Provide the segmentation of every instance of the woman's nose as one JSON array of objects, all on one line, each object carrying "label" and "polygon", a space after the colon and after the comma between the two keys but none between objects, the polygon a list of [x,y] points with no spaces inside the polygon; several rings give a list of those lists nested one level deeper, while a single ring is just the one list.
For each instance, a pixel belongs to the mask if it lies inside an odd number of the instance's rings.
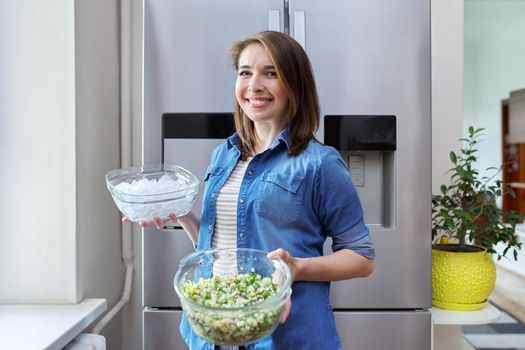
[{"label": "woman's nose", "polygon": [[264,86],[260,80],[260,77],[256,75],[253,75],[250,80],[249,83],[248,87],[248,91],[252,93],[264,91]]}]

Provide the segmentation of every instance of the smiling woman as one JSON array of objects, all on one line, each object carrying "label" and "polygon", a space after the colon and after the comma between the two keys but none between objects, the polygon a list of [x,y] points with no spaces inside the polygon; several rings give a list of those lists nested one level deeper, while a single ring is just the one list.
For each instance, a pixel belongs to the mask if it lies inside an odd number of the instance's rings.
[{"label": "smiling woman", "polygon": [[[212,151],[211,161],[204,178],[203,210],[200,224],[194,214],[171,219],[178,221],[197,245],[197,249],[252,248],[267,251],[270,259],[281,258],[290,268],[293,282],[291,302],[287,303],[280,319],[282,323],[272,334],[256,342],[255,347],[259,349],[340,349],[341,347],[329,298],[329,282],[367,276],[373,271],[375,253],[363,215],[359,199],[344,161],[337,150],[319,143],[313,138],[320,119],[316,88],[309,60],[304,50],[294,39],[284,33],[267,31],[256,34],[232,46],[231,57],[237,70],[235,120],[236,132]],[[180,328],[183,337],[192,350],[209,349],[212,344],[197,336],[198,330],[183,316]],[[323,244],[328,237],[332,238],[333,253],[323,256]],[[163,222],[159,217],[153,221],[162,229]],[[314,335],[309,333],[314,327],[317,331]]]}]

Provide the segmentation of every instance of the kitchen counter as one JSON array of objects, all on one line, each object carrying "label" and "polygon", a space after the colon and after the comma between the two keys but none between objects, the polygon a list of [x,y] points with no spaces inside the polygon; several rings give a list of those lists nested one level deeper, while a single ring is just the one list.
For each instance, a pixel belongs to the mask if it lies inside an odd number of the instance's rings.
[{"label": "kitchen counter", "polygon": [[99,316],[105,311],[107,306],[105,299],[87,299],[77,304],[14,304],[0,305],[0,348],[5,349],[29,350],[40,349],[59,349],[65,346],[86,328]]}]

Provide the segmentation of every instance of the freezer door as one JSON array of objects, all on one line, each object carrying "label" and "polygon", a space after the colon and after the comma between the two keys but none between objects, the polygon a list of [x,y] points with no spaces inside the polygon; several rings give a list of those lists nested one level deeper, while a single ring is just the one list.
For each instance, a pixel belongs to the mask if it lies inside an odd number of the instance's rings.
[{"label": "freezer door", "polygon": [[283,29],[283,0],[229,0],[217,1],[199,0],[183,1],[161,0],[145,0],[144,16],[144,163],[161,162],[161,112],[232,112],[234,99],[234,85],[236,73],[227,58],[228,47],[234,42],[242,39],[251,34],[271,28]]},{"label": "freezer door", "polygon": [[[395,170],[393,174],[393,226],[388,228],[370,227],[377,255],[375,272],[369,278],[333,283],[332,300],[335,308],[429,308],[431,301],[431,155],[430,62],[430,1],[412,0],[375,0],[332,0],[328,2],[309,0],[290,0],[290,33],[304,39],[304,44],[312,63],[319,93],[322,115],[391,115],[396,117],[397,148],[392,158]],[[322,128],[317,136],[323,140]]]},{"label": "freezer door", "polygon": [[144,229],[143,242],[143,306],[154,307],[180,307],[180,302],[173,285],[174,278],[180,262],[182,258],[194,250],[190,240],[182,229],[166,230],[158,230],[154,228]]},{"label": "freezer door", "polygon": [[177,350],[188,349],[188,347],[182,338],[179,332],[179,326],[182,315],[182,311],[178,310],[143,310],[143,350],[157,350],[161,349],[172,350]]},{"label": "freezer door", "polygon": [[[341,341],[342,349],[377,350],[431,350],[431,322],[430,313],[426,311],[419,312],[335,312],[336,323]],[[181,310],[144,310],[143,314],[144,322],[143,350],[172,349],[187,349],[186,345],[179,333],[179,327],[182,314]]]},{"label": "freezer door", "polygon": [[385,350],[431,350],[431,332],[432,328],[430,312],[426,311],[410,312],[338,312],[334,313],[338,330],[342,345],[342,349]]}]

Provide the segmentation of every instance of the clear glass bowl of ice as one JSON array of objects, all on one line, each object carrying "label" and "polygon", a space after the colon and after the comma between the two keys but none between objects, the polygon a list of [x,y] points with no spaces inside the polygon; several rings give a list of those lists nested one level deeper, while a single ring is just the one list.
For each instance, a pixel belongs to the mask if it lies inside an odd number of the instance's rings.
[{"label": "clear glass bowl of ice", "polygon": [[168,219],[168,214],[173,213],[177,216],[183,216],[189,212],[194,202],[199,189],[199,179],[189,171],[177,165],[160,164],[148,165],[111,170],[105,175],[107,187],[115,203],[124,216],[129,217],[131,221],[145,220],[150,221],[157,216],[163,219]]}]

